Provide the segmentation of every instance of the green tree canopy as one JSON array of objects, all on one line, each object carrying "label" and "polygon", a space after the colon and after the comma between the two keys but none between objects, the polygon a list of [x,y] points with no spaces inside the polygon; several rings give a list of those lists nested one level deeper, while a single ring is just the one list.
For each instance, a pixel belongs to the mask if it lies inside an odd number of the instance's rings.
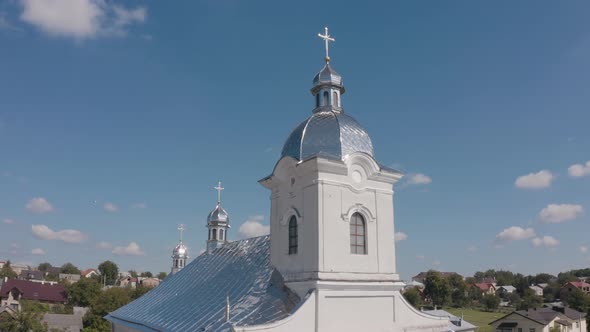
[{"label": "green tree canopy", "polygon": [[422,301],[420,292],[417,287],[413,287],[404,291],[403,295],[406,300],[413,306],[417,308],[421,305]]},{"label": "green tree canopy", "polygon": [[158,279],[162,280],[166,278],[167,277],[167,273],[165,272],[160,272],[157,276]]},{"label": "green tree canopy", "polygon": [[69,263],[65,263],[61,268],[61,273],[70,274],[80,274],[80,270],[74,265],[72,263],[68,262]]},{"label": "green tree canopy", "polygon": [[431,300],[433,305],[443,306],[449,303],[451,292],[451,288],[447,279],[442,277],[439,272],[431,270],[427,272],[424,284],[425,284],[424,294],[425,294],[427,298]]},{"label": "green tree canopy", "polygon": [[483,295],[481,302],[488,311],[492,311],[498,309],[501,300],[498,296],[489,294],[484,296]]},{"label": "green tree canopy", "polygon": [[0,278],[5,279],[3,278],[13,279],[17,278],[17,273],[12,270],[10,261],[7,261],[2,268],[1,270],[0,268]]},{"label": "green tree canopy", "polygon": [[145,277],[152,278],[153,276],[153,274],[151,272],[147,271],[146,272],[142,272],[140,275],[141,277]]},{"label": "green tree canopy", "polygon": [[50,263],[46,262],[45,262],[38,265],[38,270],[43,272],[47,272],[52,266]]},{"label": "green tree canopy", "polygon": [[101,286],[97,280],[89,278],[81,278],[78,282],[67,285],[68,302],[76,306],[87,307],[100,295],[101,290]]},{"label": "green tree canopy", "polygon": [[119,270],[117,265],[113,262],[109,260],[102,262],[98,267],[98,269],[100,273],[105,279],[105,283],[108,285],[114,285],[117,280]]}]

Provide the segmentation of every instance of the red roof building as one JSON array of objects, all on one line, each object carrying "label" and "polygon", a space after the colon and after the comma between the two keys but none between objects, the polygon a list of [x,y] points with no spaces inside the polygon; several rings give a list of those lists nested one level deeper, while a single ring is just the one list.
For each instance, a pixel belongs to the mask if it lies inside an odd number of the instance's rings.
[{"label": "red roof building", "polygon": [[31,300],[36,300],[42,302],[53,304],[61,303],[63,304],[67,302],[67,295],[64,285],[60,284],[53,284],[45,282],[34,282],[26,280],[18,280],[12,279],[5,282],[0,289],[0,295],[1,305],[5,306],[9,306],[14,309],[18,309],[20,299]]},{"label": "red roof building", "polygon": [[577,289],[578,289],[582,291],[586,294],[590,294],[590,284],[587,283],[583,281],[576,281],[572,282],[567,283],[561,288],[560,293],[560,297],[562,301],[567,299],[568,298],[570,293]]}]

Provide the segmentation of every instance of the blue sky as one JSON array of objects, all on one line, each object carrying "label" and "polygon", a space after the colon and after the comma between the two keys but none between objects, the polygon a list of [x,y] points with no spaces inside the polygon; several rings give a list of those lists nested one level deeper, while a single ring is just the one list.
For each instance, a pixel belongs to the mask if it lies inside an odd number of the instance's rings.
[{"label": "blue sky", "polygon": [[84,269],[109,258],[125,269],[169,271],[171,250],[177,241],[177,224],[187,224],[185,238],[194,258],[205,245],[205,218],[216,202],[214,187],[220,178],[224,183],[223,202],[231,216],[231,239],[263,231],[268,224],[269,193],[256,182],[271,172],[288,133],[312,111],[313,99],[309,92],[312,78],[323,65],[323,45],[317,35],[327,24],[336,41],[331,48],[332,65],[343,75],[347,91],[343,98],[344,109],[369,130],[379,162],[402,170],[408,175],[395,189],[398,270],[404,278],[430,268],[470,274],[479,269],[500,268],[527,273],[550,272],[590,266],[589,214],[590,206],[590,70],[590,4],[586,1],[492,1],[387,1],[348,6],[339,1],[193,1],[12,0],[0,2],[0,259],[36,264],[45,260],[59,265],[69,260]]}]

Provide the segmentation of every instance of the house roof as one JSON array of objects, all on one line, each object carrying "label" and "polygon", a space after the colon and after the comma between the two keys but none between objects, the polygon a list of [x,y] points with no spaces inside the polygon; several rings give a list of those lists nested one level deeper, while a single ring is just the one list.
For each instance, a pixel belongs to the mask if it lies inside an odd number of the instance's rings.
[{"label": "house roof", "polygon": [[45,323],[50,330],[53,329],[63,330],[67,332],[79,332],[83,327],[83,319],[82,315],[70,314],[50,314],[48,313],[43,316],[42,322]]},{"label": "house roof", "polygon": [[[297,296],[287,291],[283,284],[281,276],[270,263],[270,235],[230,243],[209,253],[202,254],[177,273],[169,276],[157,287],[138,299],[108,315],[105,319],[126,325],[140,331],[231,331],[233,325],[243,326],[269,323],[286,317],[299,300]],[[230,304],[229,323],[225,319],[226,295]]]},{"label": "house roof", "polygon": [[475,283],[474,286],[475,286],[481,290],[483,291],[487,291],[488,290],[492,287],[494,287],[493,284],[489,283]]},{"label": "house roof", "polygon": [[26,270],[22,270],[20,274],[19,273],[19,278],[27,280],[33,279],[36,280],[43,280],[44,276],[44,272],[40,271]]},{"label": "house roof", "polygon": [[577,288],[581,288],[590,287],[590,284],[583,281],[574,281],[566,283],[563,287],[566,287],[568,285],[572,285]]},{"label": "house roof", "polygon": [[80,274],[85,277],[85,275],[86,277],[89,273],[94,272],[98,274],[98,271],[96,269],[92,268],[84,270],[80,272]]},{"label": "house roof", "polygon": [[577,320],[581,318],[585,317],[585,314],[569,308],[565,308],[564,312],[557,311],[550,308],[537,308],[525,310],[514,311],[490,323],[491,324],[498,321],[502,320],[511,315],[516,314],[534,321],[540,324],[544,325],[548,324],[556,318],[558,318],[563,321],[568,319],[573,320]]},{"label": "house roof", "polygon": [[516,288],[513,286],[508,285],[504,286],[501,286],[497,288],[500,289],[502,288],[506,290],[507,291],[512,291],[512,292],[516,291]]},{"label": "house roof", "polygon": [[65,287],[60,284],[52,284],[28,281],[29,280],[19,280],[11,279],[3,284],[0,290],[0,298],[7,298],[10,291],[16,288],[22,293],[22,299],[35,300],[53,302],[67,302],[67,297]]}]

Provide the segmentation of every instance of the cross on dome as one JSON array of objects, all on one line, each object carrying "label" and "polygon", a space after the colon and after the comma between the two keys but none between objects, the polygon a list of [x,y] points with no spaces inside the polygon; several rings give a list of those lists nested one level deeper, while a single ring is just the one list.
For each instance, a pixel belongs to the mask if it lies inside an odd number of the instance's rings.
[{"label": "cross on dome", "polygon": [[186,230],[185,226],[184,224],[180,224],[177,229],[179,230],[180,234],[180,240],[182,243],[183,235],[183,231]]},{"label": "cross on dome", "polygon": [[326,56],[325,59],[327,63],[330,61],[329,52],[329,42],[335,42],[335,39],[331,36],[329,35],[328,31],[328,27],[325,27],[325,31],[324,35],[318,33],[318,36],[323,39],[324,39],[325,45]]},{"label": "cross on dome", "polygon": [[218,203],[222,202],[221,201],[221,191],[225,189],[226,188],[221,187],[221,181],[219,181],[217,186],[213,188],[218,191]]}]

